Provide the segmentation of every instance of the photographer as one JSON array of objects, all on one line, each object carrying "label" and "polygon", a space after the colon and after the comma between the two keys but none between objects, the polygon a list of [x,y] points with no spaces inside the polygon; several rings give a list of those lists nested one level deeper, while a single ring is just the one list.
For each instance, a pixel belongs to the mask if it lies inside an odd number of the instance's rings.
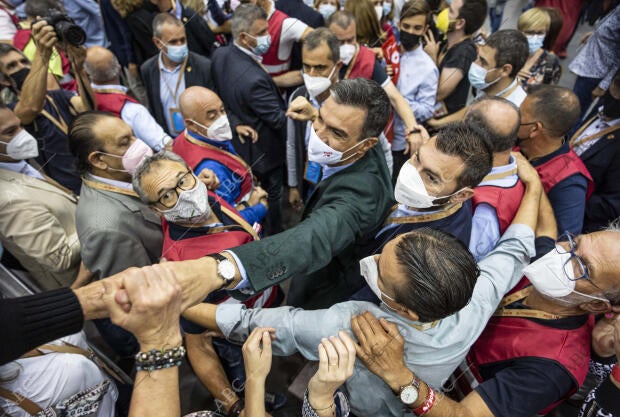
[{"label": "photographer", "polygon": [[7,70],[9,66],[5,60],[9,60],[13,54],[8,54],[0,58],[0,67],[4,68],[4,75],[11,79],[19,99],[16,104],[11,105],[22,124],[39,141],[39,156],[36,160],[44,169],[45,173],[76,194],[80,192],[81,180],[75,168],[75,160],[69,151],[67,133],[69,125],[77,114],[89,109],[92,102],[92,93],[88,84],[80,80],[87,79],[82,67],[85,56],[85,48],[71,45],[63,45],[72,65],[73,71],[77,78],[80,95],[61,89],[47,91],[47,68],[56,48],[61,48],[55,28],[41,19],[32,25],[32,35],[37,51],[31,64],[24,64],[18,69]]}]

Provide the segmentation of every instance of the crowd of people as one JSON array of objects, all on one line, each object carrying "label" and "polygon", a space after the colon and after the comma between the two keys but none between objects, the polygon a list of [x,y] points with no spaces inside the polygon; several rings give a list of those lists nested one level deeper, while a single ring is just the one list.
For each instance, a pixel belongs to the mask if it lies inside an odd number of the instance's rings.
[{"label": "crowd of people", "polygon": [[[1,299],[0,409],[10,416],[181,416],[180,378],[193,373],[225,416],[265,417],[283,407],[288,398],[266,384],[273,357],[297,354],[317,364],[297,414],[305,417],[388,416],[527,417],[550,414],[565,402],[578,405],[580,416],[620,416],[620,93],[620,6],[617,1],[536,0],[527,2],[510,23],[506,0],[0,0],[0,252],[5,279],[26,280],[34,295]],[[581,12],[595,25],[568,66],[562,61]],[[83,327],[91,320],[117,367],[91,349]],[[572,90],[558,85],[564,68],[577,76]]]}]

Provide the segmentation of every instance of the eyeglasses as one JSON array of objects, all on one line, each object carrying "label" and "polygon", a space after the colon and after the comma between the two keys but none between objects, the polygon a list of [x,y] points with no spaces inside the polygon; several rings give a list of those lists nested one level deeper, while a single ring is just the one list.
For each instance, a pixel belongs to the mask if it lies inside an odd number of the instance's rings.
[{"label": "eyeglasses", "polygon": [[568,242],[570,246],[570,250],[565,250],[561,245],[556,245],[556,251],[560,254],[571,254],[570,258],[566,260],[563,266],[563,271],[568,279],[574,281],[585,279],[589,281],[593,285],[598,288],[592,281],[590,278],[587,267],[579,256],[575,252],[578,246],[575,240],[575,235],[569,232],[566,232],[560,236],[556,242]]},{"label": "eyeglasses", "polygon": [[166,191],[157,201],[152,203],[159,203],[163,206],[169,209],[174,207],[178,201],[179,195],[179,190],[183,191],[187,191],[191,190],[195,187],[197,182],[197,178],[193,174],[191,170],[188,170],[179,180],[174,188]]}]

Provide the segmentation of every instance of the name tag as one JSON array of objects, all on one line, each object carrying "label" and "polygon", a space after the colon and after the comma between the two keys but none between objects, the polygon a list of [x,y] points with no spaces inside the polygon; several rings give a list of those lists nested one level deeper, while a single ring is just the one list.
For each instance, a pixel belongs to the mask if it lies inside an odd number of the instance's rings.
[{"label": "name tag", "polygon": [[321,165],[315,162],[308,161],[305,168],[304,179],[309,182],[316,185],[320,180],[322,172]]}]

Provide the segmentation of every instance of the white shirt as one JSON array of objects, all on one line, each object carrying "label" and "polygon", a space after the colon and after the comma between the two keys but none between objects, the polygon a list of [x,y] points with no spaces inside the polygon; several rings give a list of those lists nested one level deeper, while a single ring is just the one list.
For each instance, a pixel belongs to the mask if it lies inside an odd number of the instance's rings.
[{"label": "white shirt", "polygon": [[6,169],[14,172],[19,173],[35,178],[45,181],[45,177],[36,169],[25,161],[23,160],[16,162],[0,162],[0,169]]},{"label": "white shirt", "polygon": [[[280,36],[278,51],[277,55],[279,59],[283,61],[289,58],[293,47],[295,43],[300,41],[303,34],[309,26],[296,18],[288,17],[284,19]],[[275,66],[266,66],[267,70],[271,73],[290,69],[290,63],[283,64],[282,68]],[[273,1],[270,0],[271,6],[268,16],[268,20],[272,16],[276,9]]]},{"label": "white shirt", "polygon": [[[476,259],[478,261],[488,254],[494,248],[501,236],[496,209],[485,203],[480,203],[475,210],[472,219],[472,227],[469,245],[469,249]],[[478,186],[494,186],[508,188],[512,187],[518,182],[518,176],[515,172],[514,174],[501,178],[481,182]],[[502,174],[517,168],[515,159],[511,156],[508,164],[492,168],[488,175]]]},{"label": "white shirt", "polygon": [[[168,69],[164,66],[160,52],[158,60],[160,72],[160,97],[164,115],[168,130],[172,134],[179,135],[183,129],[177,132],[174,128],[169,109],[174,108],[178,108],[178,99],[180,95],[185,89],[185,74],[180,74],[181,63],[172,70]],[[181,78],[178,90],[175,97],[175,89],[180,75]]]},{"label": "white shirt", "polygon": [[114,186],[120,188],[133,191],[134,190],[132,184],[128,182],[121,181],[105,178],[98,176],[97,176],[90,173],[88,174],[87,175],[88,179]]},{"label": "white shirt", "polygon": [[[136,137],[146,143],[156,152],[160,151],[172,138],[168,135],[152,116],[146,107],[141,104],[127,101],[120,112],[121,119],[131,126]],[[104,85],[99,85],[94,83],[90,85],[95,90],[99,89],[103,90],[108,89],[120,90],[124,93],[127,93],[127,88],[121,85],[114,85],[110,84]]]},{"label": "white shirt", "polygon": [[[609,127],[618,125],[620,122],[620,118],[608,121],[602,120],[600,114],[581,134],[576,140],[587,137],[592,136],[605,129],[609,128]],[[573,148],[574,151],[580,156],[584,153],[599,141],[604,135],[600,137],[583,143]],[[598,110],[602,112],[602,107]]]},{"label": "white shirt", "polygon": [[13,41],[14,36],[17,31],[17,29],[10,16],[8,11],[4,10],[0,10],[0,40],[7,41]]},{"label": "white shirt", "polygon": [[[497,96],[502,97],[519,107],[527,95],[525,91],[518,82],[518,77],[515,77],[514,81],[506,88],[494,95]],[[515,84],[519,84],[516,87],[508,96],[505,97],[502,95],[514,88]],[[485,94],[482,90],[478,95],[478,98]]]}]

